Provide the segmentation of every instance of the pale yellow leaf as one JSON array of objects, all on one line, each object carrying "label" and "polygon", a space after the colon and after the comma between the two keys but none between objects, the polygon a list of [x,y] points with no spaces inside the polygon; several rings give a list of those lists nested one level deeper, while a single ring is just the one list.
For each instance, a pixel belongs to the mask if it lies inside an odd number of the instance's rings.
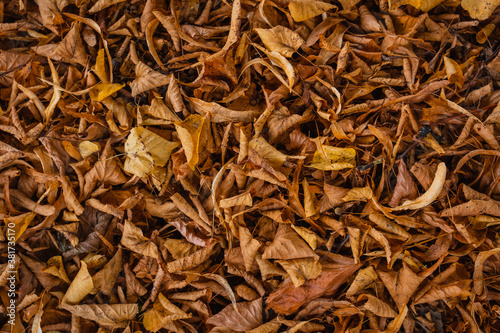
[{"label": "pale yellow leaf", "polygon": [[101,149],[101,145],[100,147],[99,143],[88,141],[81,141],[79,145],[79,153],[81,154],[82,158],[85,158],[91,155],[96,152],[100,151]]},{"label": "pale yellow leaf", "polygon": [[495,10],[498,5],[500,5],[500,0],[462,0],[461,4],[464,9],[468,11],[470,15],[473,19],[484,20],[488,18]]},{"label": "pale yellow leaf", "polygon": [[342,200],[346,202],[353,201],[366,201],[370,200],[373,196],[373,193],[371,187],[367,186],[360,188],[356,188],[350,189],[347,193],[342,199]]},{"label": "pale yellow leaf", "polygon": [[265,46],[271,51],[277,52],[283,56],[287,57],[291,57],[294,52],[298,50],[304,42],[301,36],[297,33],[287,28],[280,25],[275,27],[271,29],[267,29],[257,28],[255,30],[258,34]]},{"label": "pale yellow leaf", "polygon": [[125,152],[128,154],[124,164],[124,170],[133,174],[139,177],[144,177],[153,172],[154,168],[158,166],[162,167],[166,164],[170,157],[171,152],[180,144],[178,143],[169,141],[143,127],[134,127],[131,131],[125,144]]},{"label": "pale yellow leaf", "polygon": [[308,280],[314,279],[320,275],[322,270],[322,267],[318,260],[311,258],[305,258],[303,259],[281,260],[277,261],[285,270],[289,275],[295,287],[298,287],[305,283]]}]

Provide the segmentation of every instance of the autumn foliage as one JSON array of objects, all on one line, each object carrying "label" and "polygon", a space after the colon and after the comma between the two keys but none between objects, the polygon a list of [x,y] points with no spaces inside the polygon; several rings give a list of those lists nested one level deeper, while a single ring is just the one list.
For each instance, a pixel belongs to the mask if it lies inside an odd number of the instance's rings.
[{"label": "autumn foliage", "polygon": [[[0,218],[3,222],[0,235],[0,332],[253,332],[498,332],[500,325],[500,41],[498,0],[331,0],[7,0],[0,3]],[[7,315],[12,298],[17,309],[13,326]],[[15,276],[15,298],[9,293],[11,273]]]}]

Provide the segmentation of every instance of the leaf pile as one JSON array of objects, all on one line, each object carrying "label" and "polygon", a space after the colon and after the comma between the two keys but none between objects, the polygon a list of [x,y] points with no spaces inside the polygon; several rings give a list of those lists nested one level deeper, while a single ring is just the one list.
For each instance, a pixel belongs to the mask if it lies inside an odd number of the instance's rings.
[{"label": "leaf pile", "polygon": [[[499,1],[388,0],[372,1],[344,0],[145,0],[13,0],[0,2],[0,217],[3,221],[0,248],[0,332],[146,332],[400,332],[496,332],[500,324],[500,93]],[[8,323],[8,276],[15,270],[17,315],[13,326]],[[14,268],[8,264],[7,226],[15,226],[16,252]]]}]

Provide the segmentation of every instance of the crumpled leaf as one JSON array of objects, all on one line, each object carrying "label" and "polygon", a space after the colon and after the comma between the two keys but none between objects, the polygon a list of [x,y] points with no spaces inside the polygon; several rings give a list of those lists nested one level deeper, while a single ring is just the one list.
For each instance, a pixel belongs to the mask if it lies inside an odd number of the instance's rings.
[{"label": "crumpled leaf", "polygon": [[185,121],[175,123],[176,130],[187,158],[188,164],[193,170],[197,164],[199,159],[199,144],[200,136],[202,129],[204,121],[204,117],[197,115],[191,115],[184,120]]},{"label": "crumpled leaf", "polygon": [[158,259],[159,255],[158,249],[156,244],[154,244],[151,240],[144,236],[142,230],[136,226],[129,220],[125,220],[123,228],[123,233],[121,241],[121,244],[127,248],[137,253],[153,258]]},{"label": "crumpled leaf", "polygon": [[296,288],[291,281],[286,282],[277,290],[270,294],[266,301],[267,308],[271,308],[279,314],[289,315],[297,311],[303,305],[327,293],[334,293],[350,276],[356,272],[359,266],[354,264],[353,260],[339,255],[334,255],[330,254],[332,261],[324,264],[322,263],[323,269],[320,275],[315,279],[306,281],[302,286]]},{"label": "crumpled leaf", "polygon": [[143,321],[144,327],[148,330],[155,332],[175,321],[183,319],[187,319],[191,317],[191,315],[183,311],[175,305],[168,300],[162,293],[159,293],[157,298],[153,305],[153,308],[149,310],[144,314]]},{"label": "crumpled leaf", "polygon": [[411,209],[414,210],[422,208],[432,203],[440,194],[445,182],[447,169],[445,163],[440,163],[436,171],[435,177],[431,185],[427,191],[422,195],[414,200],[410,200],[405,202],[401,205],[391,209],[392,211],[407,210]]},{"label": "crumpled leaf", "polygon": [[172,150],[179,146],[179,143],[166,140],[157,134],[143,127],[134,127],[131,131],[125,144],[125,152],[128,154],[124,164],[124,170],[140,177],[145,177],[153,171],[155,167],[161,167],[165,165],[169,159]]}]

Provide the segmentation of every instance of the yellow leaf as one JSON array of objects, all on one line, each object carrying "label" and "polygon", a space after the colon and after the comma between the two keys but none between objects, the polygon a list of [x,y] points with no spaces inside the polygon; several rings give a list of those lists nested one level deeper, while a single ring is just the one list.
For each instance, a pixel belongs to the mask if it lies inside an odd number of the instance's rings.
[{"label": "yellow leaf", "polygon": [[315,215],[319,213],[319,208],[317,200],[315,196],[310,190],[307,180],[304,178],[302,183],[304,194],[304,207],[306,215],[306,217],[310,217]]},{"label": "yellow leaf", "polygon": [[298,287],[305,283],[308,280],[314,279],[320,275],[322,270],[322,267],[318,260],[310,258],[305,258],[303,259],[281,260],[277,261],[285,270],[289,275],[295,287]]},{"label": "yellow leaf", "polygon": [[314,17],[334,8],[337,6],[321,1],[315,0],[292,0],[288,6],[292,17],[296,22],[301,22]]},{"label": "yellow leaf", "polygon": [[268,161],[273,167],[277,167],[282,166],[287,159],[287,155],[284,154],[279,151],[273,146],[267,142],[263,137],[257,137],[259,138],[252,139],[249,143],[249,147],[256,151],[260,156]]},{"label": "yellow leaf", "polygon": [[[33,212],[28,212],[30,213],[25,213],[17,216],[9,217],[4,218],[4,224],[9,227],[9,228],[5,230],[14,230],[15,241],[17,241],[19,238],[25,231],[31,222],[37,214]],[[12,222],[15,225],[13,229],[9,226]],[[5,235],[8,237],[13,236],[9,233]]]},{"label": "yellow leaf", "polygon": [[369,267],[360,270],[351,284],[349,288],[345,294],[349,297],[355,295],[359,291],[364,290],[378,278],[373,266],[367,266]]},{"label": "yellow leaf", "polygon": [[144,177],[153,172],[154,168],[158,166],[162,167],[166,164],[170,157],[171,152],[180,144],[176,142],[171,142],[154,133],[143,127],[134,127],[131,131],[125,144],[125,152],[128,154],[124,164],[124,170],[133,174],[139,177]]},{"label": "yellow leaf", "polygon": [[66,292],[61,302],[64,305],[76,305],[92,291],[94,287],[92,278],[89,273],[87,268],[87,264],[83,261],[81,261],[81,266],[79,271],[69,287]]},{"label": "yellow leaf", "polygon": [[221,200],[219,206],[224,209],[225,208],[229,208],[237,206],[252,206],[252,197],[250,193],[251,192],[245,192],[245,193]]},{"label": "yellow leaf", "polygon": [[350,190],[349,191],[342,199],[342,200],[346,202],[351,201],[367,201],[371,199],[373,195],[372,189],[368,186],[360,188],[354,188]]},{"label": "yellow leaf", "polygon": [[444,154],[445,152],[444,150],[433,136],[432,134],[428,134],[425,139],[425,141],[424,141],[426,146],[431,148],[435,150],[436,152],[440,154]]},{"label": "yellow leaf", "polygon": [[416,199],[404,202],[403,204],[397,207],[390,209],[391,211],[408,210],[414,210],[422,208],[432,203],[439,195],[444,185],[446,177],[447,169],[445,163],[441,162],[438,166],[434,179],[431,185],[427,191],[422,195]]},{"label": "yellow leaf", "polygon": [[471,18],[475,19],[484,20],[488,18],[494,11],[499,4],[500,6],[500,0],[462,0],[461,4],[463,8],[469,12]]},{"label": "yellow leaf", "polygon": [[199,153],[198,149],[200,136],[205,118],[200,115],[194,114],[188,117],[182,122],[176,122],[175,125],[176,129],[189,165],[193,171],[198,162],[199,158]]},{"label": "yellow leaf", "polygon": [[101,48],[98,52],[96,59],[96,63],[94,67],[92,69],[103,83],[109,83],[108,75],[106,67],[105,58],[105,50]]},{"label": "yellow leaf", "polygon": [[457,62],[445,56],[444,58],[443,56],[445,67],[445,68],[448,80],[457,84],[457,85],[460,89],[463,85],[464,81],[463,73],[460,67]]},{"label": "yellow leaf", "polygon": [[124,87],[125,87],[125,84],[119,84],[99,83],[99,84],[95,86],[90,90],[89,95],[91,99],[97,102],[101,102],[101,101],[115,93]]},{"label": "yellow leaf", "polygon": [[271,29],[266,29],[256,28],[255,30],[258,34],[265,46],[271,51],[277,52],[283,56],[287,57],[291,57],[296,50],[300,48],[304,41],[301,36],[297,33],[285,27],[281,26],[277,26]]},{"label": "yellow leaf", "polygon": [[346,168],[352,168],[356,167],[356,151],[352,148],[342,148],[327,146],[322,145],[322,151],[318,150],[314,153],[313,160],[308,166],[316,169],[329,171],[333,170],[340,170]]},{"label": "yellow leaf", "polygon": [[292,225],[292,227],[302,239],[304,239],[312,249],[313,250],[315,250],[317,246],[318,242],[318,240],[321,240],[317,234],[307,228],[298,226]]},{"label": "yellow leaf", "polygon": [[100,145],[97,143],[89,141],[84,141],[79,144],[79,151],[83,159],[91,155],[96,152],[100,151],[101,149]]},{"label": "yellow leaf", "polygon": [[405,5],[412,5],[412,6],[425,12],[427,12],[438,5],[444,1],[445,0],[389,0],[389,5],[392,11],[393,10],[398,9],[400,6]]}]

